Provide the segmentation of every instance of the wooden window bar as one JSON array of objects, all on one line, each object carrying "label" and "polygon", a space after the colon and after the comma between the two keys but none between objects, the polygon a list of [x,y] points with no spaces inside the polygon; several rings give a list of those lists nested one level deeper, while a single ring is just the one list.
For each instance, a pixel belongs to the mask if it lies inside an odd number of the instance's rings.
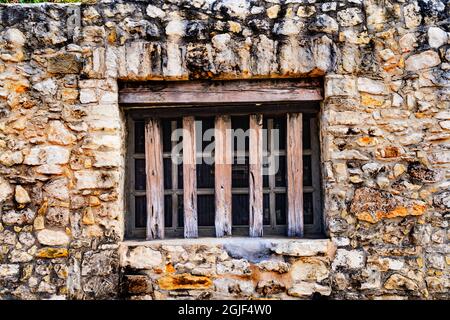
[{"label": "wooden window bar", "polygon": [[[147,178],[146,182],[147,210],[147,239],[164,239],[164,180],[161,120],[154,118],[148,118],[145,128],[145,149]],[[230,131],[231,127],[230,115],[220,115],[215,117],[215,201],[216,211],[215,221],[216,237],[232,236],[232,148]],[[286,149],[287,173],[287,219],[288,237],[302,237],[304,233],[303,210],[303,165],[302,142],[302,113],[287,113],[287,145]],[[254,237],[263,237],[263,114],[251,114],[249,119],[250,137],[249,168],[249,236]],[[194,116],[184,116],[182,123],[184,132],[183,137],[183,184],[184,216],[184,238],[198,238],[196,157],[197,153],[196,143],[195,120]],[[173,196],[173,216],[176,221],[177,195],[175,193],[176,200]],[[275,205],[275,195],[270,192],[271,206]],[[274,176],[269,176],[269,184],[274,187]],[[176,178],[172,173],[173,183],[177,183]],[[177,123],[172,123],[173,130]],[[271,207],[271,212],[276,211]]]}]

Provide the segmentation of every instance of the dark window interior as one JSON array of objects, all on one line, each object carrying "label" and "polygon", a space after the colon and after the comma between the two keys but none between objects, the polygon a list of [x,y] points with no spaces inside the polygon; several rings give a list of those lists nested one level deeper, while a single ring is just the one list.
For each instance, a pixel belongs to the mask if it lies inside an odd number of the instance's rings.
[{"label": "dark window interior", "polygon": [[[268,113],[263,115],[263,128],[269,131],[279,129],[279,149],[273,151],[269,133],[267,156],[272,155],[278,157],[279,169],[276,175],[263,176],[263,210],[264,236],[286,235],[287,213],[286,145],[286,114],[272,114]],[[144,127],[146,118],[136,113],[128,114],[129,136],[129,171],[131,175],[129,179],[130,192],[128,197],[130,211],[126,235],[133,238],[144,238],[147,212],[145,191],[146,187]],[[304,219],[306,237],[320,236],[321,229],[320,175],[317,116],[315,112],[303,113]],[[172,131],[183,126],[181,118],[170,118],[162,117],[163,162],[164,170],[164,202],[166,237],[183,237],[183,166],[173,163],[171,149],[183,140],[171,141]],[[248,235],[249,215],[249,140],[247,136],[244,146],[234,142],[234,162],[232,166],[232,213],[233,235]],[[214,236],[215,205],[214,190],[214,165],[202,163],[197,165],[197,205],[199,236]],[[231,120],[232,128],[247,130],[249,126],[249,115],[232,115]],[[195,121],[201,121],[203,134],[208,128],[214,128],[214,116],[198,116]],[[201,152],[211,141],[203,141],[202,148],[198,147],[197,156],[215,157]]]}]

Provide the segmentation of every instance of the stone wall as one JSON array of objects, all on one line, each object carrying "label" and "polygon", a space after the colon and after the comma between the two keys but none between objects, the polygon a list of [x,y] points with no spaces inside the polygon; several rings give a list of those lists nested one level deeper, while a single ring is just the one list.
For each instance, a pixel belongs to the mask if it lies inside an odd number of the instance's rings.
[{"label": "stone wall", "polygon": [[[421,299],[449,298],[449,239],[450,87],[449,2],[434,0],[359,0],[336,1],[308,0],[164,0],[136,1],[104,0],[81,5],[0,5],[0,298],[28,299],[33,298],[105,299],[122,297],[145,298],[246,298],[251,297],[306,298],[321,295],[336,299],[414,298]],[[159,80],[280,78],[324,77],[325,85],[321,116],[321,149],[327,240],[252,240],[249,252],[236,251],[233,240],[184,240],[140,243],[124,241],[124,166],[126,129],[118,102],[118,81]]]}]

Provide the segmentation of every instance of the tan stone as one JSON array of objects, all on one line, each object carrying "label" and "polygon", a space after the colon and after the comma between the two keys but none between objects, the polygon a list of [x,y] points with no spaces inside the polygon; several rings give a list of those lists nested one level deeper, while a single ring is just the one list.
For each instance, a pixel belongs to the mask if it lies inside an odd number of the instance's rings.
[{"label": "tan stone", "polygon": [[37,238],[40,243],[44,245],[51,246],[59,246],[66,245],[70,242],[70,238],[64,231],[56,230],[45,229],[40,231],[37,234]]},{"label": "tan stone", "polygon": [[266,12],[267,12],[267,16],[271,19],[275,19],[277,17],[280,10],[280,6],[278,5],[274,5],[270,7],[269,7]]},{"label": "tan stone", "polygon": [[76,139],[75,135],[74,135],[66,128],[62,122],[58,121],[50,121],[49,126],[48,124],[47,137],[48,141],[57,144],[64,145],[68,145],[73,143]]},{"label": "tan stone", "polygon": [[37,251],[36,257],[40,258],[49,259],[63,258],[68,256],[68,249],[64,248],[44,248]]},{"label": "tan stone", "polygon": [[328,286],[326,286],[311,282],[300,282],[295,284],[294,285],[294,286],[288,290],[288,295],[296,297],[304,297],[309,296],[316,292],[322,294],[320,295],[329,296],[331,293],[331,288]]},{"label": "tan stone", "polygon": [[28,193],[22,186],[18,185],[15,189],[15,198],[16,202],[23,205],[23,204],[27,204],[31,202],[31,199]]},{"label": "tan stone", "polygon": [[416,283],[412,280],[406,277],[399,274],[392,274],[387,280],[384,284],[384,287],[389,290],[407,290],[414,291],[418,289],[418,287]]},{"label": "tan stone", "polygon": [[313,258],[302,258],[302,259],[294,263],[291,268],[290,274],[294,282],[301,281],[315,281],[320,282],[325,279],[329,277],[329,269],[327,265],[322,260]]}]

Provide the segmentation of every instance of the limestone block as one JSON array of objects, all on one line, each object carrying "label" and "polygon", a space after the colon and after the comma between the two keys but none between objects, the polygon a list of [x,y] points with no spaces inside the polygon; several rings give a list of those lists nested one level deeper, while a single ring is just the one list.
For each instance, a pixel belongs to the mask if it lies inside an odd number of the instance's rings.
[{"label": "limestone block", "polygon": [[42,94],[42,95],[51,96],[55,95],[57,91],[58,87],[55,80],[51,79],[47,79],[43,81],[35,84],[34,86],[33,84],[33,88]]},{"label": "limestone block", "polygon": [[340,25],[344,27],[349,27],[357,25],[363,22],[362,11],[358,8],[347,8],[349,9],[342,10],[338,12],[338,20]]},{"label": "limestone block", "polygon": [[446,32],[440,28],[436,27],[430,27],[428,30],[428,42],[431,48],[435,48],[436,49],[446,44],[447,44],[448,38],[447,32]]},{"label": "limestone block", "polygon": [[46,215],[46,221],[51,225],[60,227],[64,227],[68,225],[69,223],[70,210],[66,207],[59,207],[55,206],[48,208]]},{"label": "limestone block", "polygon": [[357,88],[355,78],[351,77],[345,76],[330,75],[330,76],[325,77],[325,97],[340,96],[357,96]]},{"label": "limestone block", "polygon": [[336,269],[338,267],[342,267],[350,269],[359,269],[364,267],[365,261],[365,256],[363,250],[353,250],[341,249],[337,249],[335,257],[332,264],[333,269]]},{"label": "limestone block", "polygon": [[57,144],[63,145],[67,145],[71,144],[76,141],[76,137],[69,131],[61,121],[50,121],[48,125],[47,133],[47,137],[48,141]]},{"label": "limestone block", "polygon": [[43,245],[52,246],[61,246],[66,245],[70,242],[70,238],[64,231],[56,230],[45,229],[40,231],[37,234],[37,238],[39,242]]},{"label": "limestone block", "polygon": [[15,189],[15,201],[19,204],[27,204],[31,202],[31,199],[28,193],[22,186],[18,185],[17,185]]},{"label": "limestone block", "polygon": [[389,290],[407,290],[414,291],[418,289],[418,287],[416,283],[412,280],[402,275],[398,274],[392,274],[387,280],[384,284],[384,287]]},{"label": "limestone block", "polygon": [[161,252],[143,246],[139,246],[133,249],[129,249],[129,251],[124,259],[124,265],[132,268],[139,269],[145,269],[162,268],[163,258]]},{"label": "limestone block", "polygon": [[153,5],[148,5],[146,9],[146,12],[149,17],[154,18],[160,18],[160,19],[164,18],[166,14],[164,11],[157,7]]},{"label": "limestone block", "polygon": [[249,274],[251,273],[250,266],[247,260],[243,259],[231,259],[233,260],[228,260],[217,264],[217,273],[220,274],[225,274],[244,275]]},{"label": "limestone block", "polygon": [[0,177],[0,203],[1,203],[7,200],[11,197],[12,197],[14,191],[11,185],[1,176]]},{"label": "limestone block", "polygon": [[105,276],[110,274],[114,272],[118,264],[118,260],[113,251],[104,250],[97,252],[89,252],[85,253],[83,257],[83,261],[81,267],[81,276],[91,276],[93,275],[98,276]]},{"label": "limestone block", "polygon": [[28,224],[32,223],[35,216],[35,212],[28,208],[27,209],[18,211],[14,210],[7,211],[3,213],[2,218],[3,223],[7,225],[19,225]]},{"label": "limestone block", "polygon": [[327,265],[320,259],[309,258],[307,259],[302,259],[294,263],[293,264],[290,273],[291,277],[294,282],[303,281],[315,281],[320,282],[325,279],[329,277],[329,269]]},{"label": "limestone block", "polygon": [[282,261],[272,260],[265,260],[260,262],[256,265],[262,270],[272,272],[285,273],[289,271],[291,266],[287,263]]},{"label": "limestone block", "polygon": [[250,4],[247,0],[220,0],[219,2],[218,0],[219,5],[218,9],[220,10],[221,6],[230,16],[242,19],[242,20],[246,18],[249,12],[249,8]]},{"label": "limestone block", "polygon": [[29,153],[25,157],[24,164],[33,166],[46,164],[49,165],[56,165],[65,164],[69,163],[70,151],[66,148],[58,146],[37,146],[30,149]]},{"label": "limestone block", "polygon": [[436,51],[429,50],[419,54],[413,55],[407,58],[405,62],[405,69],[408,71],[417,71],[428,68],[434,67],[440,64],[441,62],[439,55]]},{"label": "limestone block", "polygon": [[114,168],[119,167],[121,163],[120,158],[121,160],[121,156],[120,153],[115,151],[105,152],[99,151],[95,151],[94,154],[94,162],[93,166],[96,168]]},{"label": "limestone block", "polygon": [[309,282],[301,281],[303,282],[295,283],[293,287],[288,290],[288,294],[295,297],[305,297],[310,296],[314,293],[320,293],[321,295],[328,296],[331,294],[331,288],[328,286],[321,285],[313,282]]},{"label": "limestone block", "polygon": [[26,39],[25,35],[18,29],[16,28],[9,28],[4,32],[3,37],[3,38],[10,46],[15,47],[22,47],[25,45]]},{"label": "limestone block", "polygon": [[337,33],[339,28],[339,26],[335,19],[325,14],[322,14],[317,16],[308,27],[309,30],[318,32],[322,32],[330,34]]},{"label": "limestone block", "polygon": [[375,80],[367,78],[358,78],[357,82],[358,90],[361,92],[365,92],[376,95],[386,94],[387,90],[386,86],[382,80]]},{"label": "limestone block", "polygon": [[13,152],[11,151],[2,151],[0,155],[0,164],[10,167],[14,165],[21,164],[23,161],[23,156],[22,152],[18,151]]},{"label": "limestone block", "polygon": [[415,28],[419,26],[421,24],[422,18],[420,14],[420,9],[416,1],[413,1],[413,3],[410,3],[404,6],[403,11],[404,18],[405,24],[407,28]]},{"label": "limestone block", "polygon": [[292,240],[290,241],[274,243],[270,250],[276,253],[276,254],[290,256],[305,257],[319,255],[326,255],[330,253],[333,249],[332,248],[333,245],[327,240],[300,240],[296,241]]},{"label": "limestone block", "polygon": [[20,269],[19,268],[19,264],[0,264],[0,279],[12,279],[19,276]]},{"label": "limestone block", "polygon": [[61,200],[62,201],[67,202],[69,201],[69,197],[68,180],[65,178],[58,178],[48,181],[43,187],[44,193],[48,198]]},{"label": "limestone block", "polygon": [[76,185],[77,189],[81,190],[86,189],[107,189],[113,187],[119,182],[117,172],[113,171],[100,171],[82,170],[78,171],[74,174],[76,181]]}]

